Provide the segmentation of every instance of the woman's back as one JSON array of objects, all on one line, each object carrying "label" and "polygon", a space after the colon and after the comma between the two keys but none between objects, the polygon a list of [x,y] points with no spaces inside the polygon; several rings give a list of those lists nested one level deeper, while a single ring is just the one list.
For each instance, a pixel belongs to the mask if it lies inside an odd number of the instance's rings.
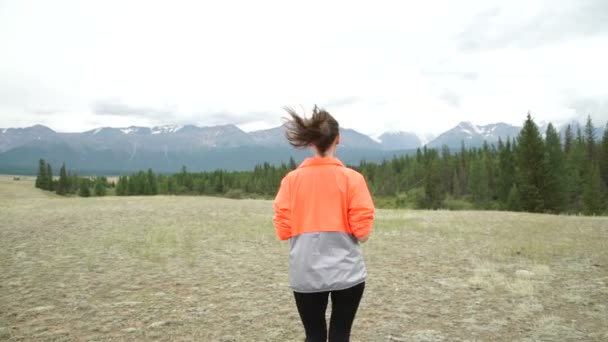
[{"label": "woman's back", "polygon": [[290,277],[292,289],[300,292],[333,291],[348,288],[364,281],[367,274],[357,239],[367,236],[371,230],[374,208],[364,179],[359,173],[346,167],[337,158],[308,158],[300,166],[285,177],[275,200],[275,225],[281,239],[290,239]]},{"label": "woman's back", "polygon": [[290,226],[289,235],[283,233],[282,238],[288,238],[308,232],[342,232],[355,235],[358,239],[368,234],[371,227],[371,221],[373,217],[373,204],[363,177],[357,172],[344,166],[342,162],[336,158],[308,158],[295,170],[286,176],[282,182],[281,187],[284,191],[277,196],[278,206],[289,209]]}]

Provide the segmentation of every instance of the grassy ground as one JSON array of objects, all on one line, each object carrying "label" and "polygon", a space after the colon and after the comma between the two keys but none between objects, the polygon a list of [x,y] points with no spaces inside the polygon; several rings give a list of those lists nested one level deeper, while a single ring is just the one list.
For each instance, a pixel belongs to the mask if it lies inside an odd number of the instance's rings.
[{"label": "grassy ground", "polygon": [[[272,207],[269,201],[238,200],[198,197],[146,197],[62,198],[34,189],[32,178],[18,180],[0,176],[0,340],[106,341],[111,340],[208,341],[302,341],[303,332],[287,282],[287,244],[277,241],[271,221]],[[351,340],[358,341],[608,341],[608,218],[570,217],[512,213],[378,210],[374,233],[368,243],[363,246],[369,277]]]}]

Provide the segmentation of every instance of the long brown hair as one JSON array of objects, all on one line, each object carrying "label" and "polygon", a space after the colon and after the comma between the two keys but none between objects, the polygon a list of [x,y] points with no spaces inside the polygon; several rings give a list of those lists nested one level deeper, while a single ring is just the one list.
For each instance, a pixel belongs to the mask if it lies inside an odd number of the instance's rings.
[{"label": "long brown hair", "polygon": [[284,108],[290,116],[286,121],[286,137],[291,145],[298,148],[304,148],[312,144],[318,149],[320,154],[323,156],[335,140],[339,133],[339,125],[336,119],[328,112],[324,109],[320,108],[315,105],[311,117],[309,118],[299,116],[292,108],[288,107]]}]

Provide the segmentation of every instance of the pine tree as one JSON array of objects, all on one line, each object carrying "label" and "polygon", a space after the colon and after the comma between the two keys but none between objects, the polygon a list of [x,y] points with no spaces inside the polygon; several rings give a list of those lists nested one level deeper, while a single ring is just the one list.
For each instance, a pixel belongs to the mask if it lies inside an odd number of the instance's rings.
[{"label": "pine tree", "polygon": [[596,160],[596,153],[595,155],[596,147],[596,143],[595,130],[590,116],[588,116],[587,121],[585,127],[584,140],[586,147],[586,157],[588,162],[591,163]]},{"label": "pine tree", "polygon": [[139,195],[138,191],[137,180],[136,176],[133,174],[134,175],[127,176],[127,187],[126,194],[130,196]]},{"label": "pine tree", "polygon": [[586,214],[591,215],[597,215],[601,214],[604,209],[605,204],[604,197],[605,191],[605,187],[601,180],[599,169],[599,165],[595,164],[592,168],[587,180],[584,191],[583,196],[584,210]]},{"label": "pine tree", "polygon": [[433,149],[429,151],[425,148],[426,168],[426,175],[424,179],[425,198],[424,203],[424,207],[430,209],[437,209],[442,205],[444,195],[441,191],[441,176],[439,168],[439,163],[436,150]]},{"label": "pine tree", "polygon": [[194,179],[194,190],[196,193],[201,195],[205,193],[205,183],[204,179],[198,178],[196,179]]},{"label": "pine tree", "polygon": [[573,144],[574,137],[573,136],[572,129],[570,124],[568,124],[565,132],[564,139],[564,152],[567,156],[570,152]]},{"label": "pine tree", "polygon": [[180,174],[177,175],[177,188],[178,192],[191,192],[193,189],[193,181],[192,177],[190,173],[189,174],[185,165],[183,165]]},{"label": "pine tree", "polygon": [[468,176],[468,168],[469,154],[465,146],[463,141],[461,144],[461,149],[459,155],[457,169],[458,175],[459,187],[461,190],[463,195],[465,194],[468,188],[468,182],[467,184]]},{"label": "pine tree", "polygon": [[[177,185],[175,180],[174,177],[169,177],[167,183],[167,193],[175,195],[177,192]],[[207,183],[205,187],[207,190],[208,188]]]},{"label": "pine tree", "polygon": [[106,187],[103,181],[99,178],[95,180],[94,192],[95,196],[105,196],[106,194]]},{"label": "pine tree", "polygon": [[295,170],[297,167],[296,163],[293,157],[291,155],[290,157],[288,166],[289,170]]},{"label": "pine tree", "polygon": [[[452,193],[453,189],[453,164],[451,152],[448,146],[444,145],[442,148],[440,161],[441,191],[443,194]],[[394,167],[392,169],[392,178],[395,179],[395,182],[398,182],[400,170]],[[398,190],[398,185],[394,188]]]},{"label": "pine tree", "polygon": [[147,188],[147,194],[150,195],[156,195],[158,192],[158,187],[157,180],[156,176],[152,170],[153,169],[148,169],[147,176],[146,174]]},{"label": "pine tree", "polygon": [[586,178],[585,174],[587,166],[585,155],[585,146],[582,139],[575,139],[568,154],[565,157],[565,180],[566,204],[569,212],[576,213],[580,213],[583,209],[582,196]]},{"label": "pine tree", "polygon": [[90,197],[91,193],[90,191],[88,179],[81,179],[80,184],[79,192],[79,196],[84,197]]},{"label": "pine tree", "polygon": [[65,195],[68,191],[68,179],[65,164],[64,162],[61,167],[60,172],[59,178],[56,189],[56,193],[60,195]]},{"label": "pine tree", "polygon": [[499,143],[499,168],[497,186],[497,192],[499,201],[504,205],[506,205],[509,194],[515,182],[516,171],[515,164],[515,157],[511,145],[511,139],[509,138],[504,146],[501,148]]},{"label": "pine tree", "polygon": [[[489,149],[484,155],[487,173],[488,185],[488,197],[489,201],[495,201],[498,199],[498,195],[497,186],[499,174],[498,166],[499,163],[497,150],[494,144],[492,144]],[[490,209],[492,203],[488,203]]]},{"label": "pine tree", "polygon": [[164,176],[161,174],[159,174],[157,179],[158,185],[158,193],[166,195],[169,194],[168,187],[168,181],[169,177]]},{"label": "pine tree", "polygon": [[48,190],[48,186],[46,183],[48,179],[46,175],[47,171],[46,161],[44,159],[40,159],[39,162],[39,167],[37,175],[35,182],[35,187],[38,188],[45,190]]},{"label": "pine tree", "polygon": [[79,179],[77,174],[73,174],[69,171],[67,171],[67,173],[66,192],[71,194],[75,194],[77,193],[79,189],[78,184],[79,186]]},{"label": "pine tree", "polygon": [[452,196],[455,198],[459,198],[461,195],[462,197],[462,191],[460,187],[460,183],[457,172],[455,170],[453,174],[452,187]]},{"label": "pine tree", "polygon": [[508,198],[506,204],[507,210],[512,211],[521,211],[522,207],[521,198],[516,184],[513,184],[509,192]]},{"label": "pine tree", "polygon": [[468,183],[469,185],[469,192],[474,203],[477,208],[483,208],[487,207],[489,198],[489,185],[485,157],[483,153],[481,157],[477,156],[475,158],[470,164],[469,179]]},{"label": "pine tree", "polygon": [[518,189],[520,194],[523,210],[530,212],[542,212],[544,208],[542,194],[544,177],[546,173],[544,161],[544,150],[543,141],[538,129],[529,112],[527,118],[521,131],[518,137],[517,150],[518,180]]},{"label": "pine tree", "polygon": [[549,123],[546,133],[545,154],[545,178],[543,190],[543,198],[545,210],[556,213],[563,212],[565,203],[565,183],[564,176],[565,172],[564,157],[561,147],[560,137],[551,123]]},{"label": "pine tree", "polygon": [[608,187],[608,121],[604,130],[603,138],[601,143],[599,160],[600,166],[600,174],[605,186]]},{"label": "pine tree", "polygon": [[48,162],[47,164],[46,178],[45,185],[47,186],[46,189],[50,191],[53,191],[54,189],[53,178],[53,174],[51,165]]},{"label": "pine tree", "polygon": [[126,176],[119,176],[116,186],[116,195],[119,196],[123,196],[127,195],[127,180]]},{"label": "pine tree", "polygon": [[[214,189],[214,193],[218,194],[222,194],[226,191],[224,181],[224,172],[221,170],[219,170],[214,172],[214,178],[215,184]],[[266,173],[267,169],[269,168],[269,164],[265,163],[264,164],[264,172]],[[263,192],[266,192],[268,187],[265,181]],[[263,178],[266,180],[267,176]]]}]

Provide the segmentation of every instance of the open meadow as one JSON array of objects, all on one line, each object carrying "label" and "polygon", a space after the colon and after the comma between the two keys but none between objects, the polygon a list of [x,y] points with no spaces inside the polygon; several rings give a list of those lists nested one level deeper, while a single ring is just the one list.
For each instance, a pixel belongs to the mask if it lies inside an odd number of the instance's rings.
[{"label": "open meadow", "polygon": [[[119,340],[192,341],[303,341],[304,334],[288,284],[287,267],[288,244],[277,240],[272,223],[272,202],[187,196],[64,198],[33,188],[33,178],[0,177],[0,341],[100,341]],[[558,216],[502,212],[377,210],[374,232],[363,250],[369,274],[366,289],[353,330],[352,341],[608,341],[608,218]]]}]

